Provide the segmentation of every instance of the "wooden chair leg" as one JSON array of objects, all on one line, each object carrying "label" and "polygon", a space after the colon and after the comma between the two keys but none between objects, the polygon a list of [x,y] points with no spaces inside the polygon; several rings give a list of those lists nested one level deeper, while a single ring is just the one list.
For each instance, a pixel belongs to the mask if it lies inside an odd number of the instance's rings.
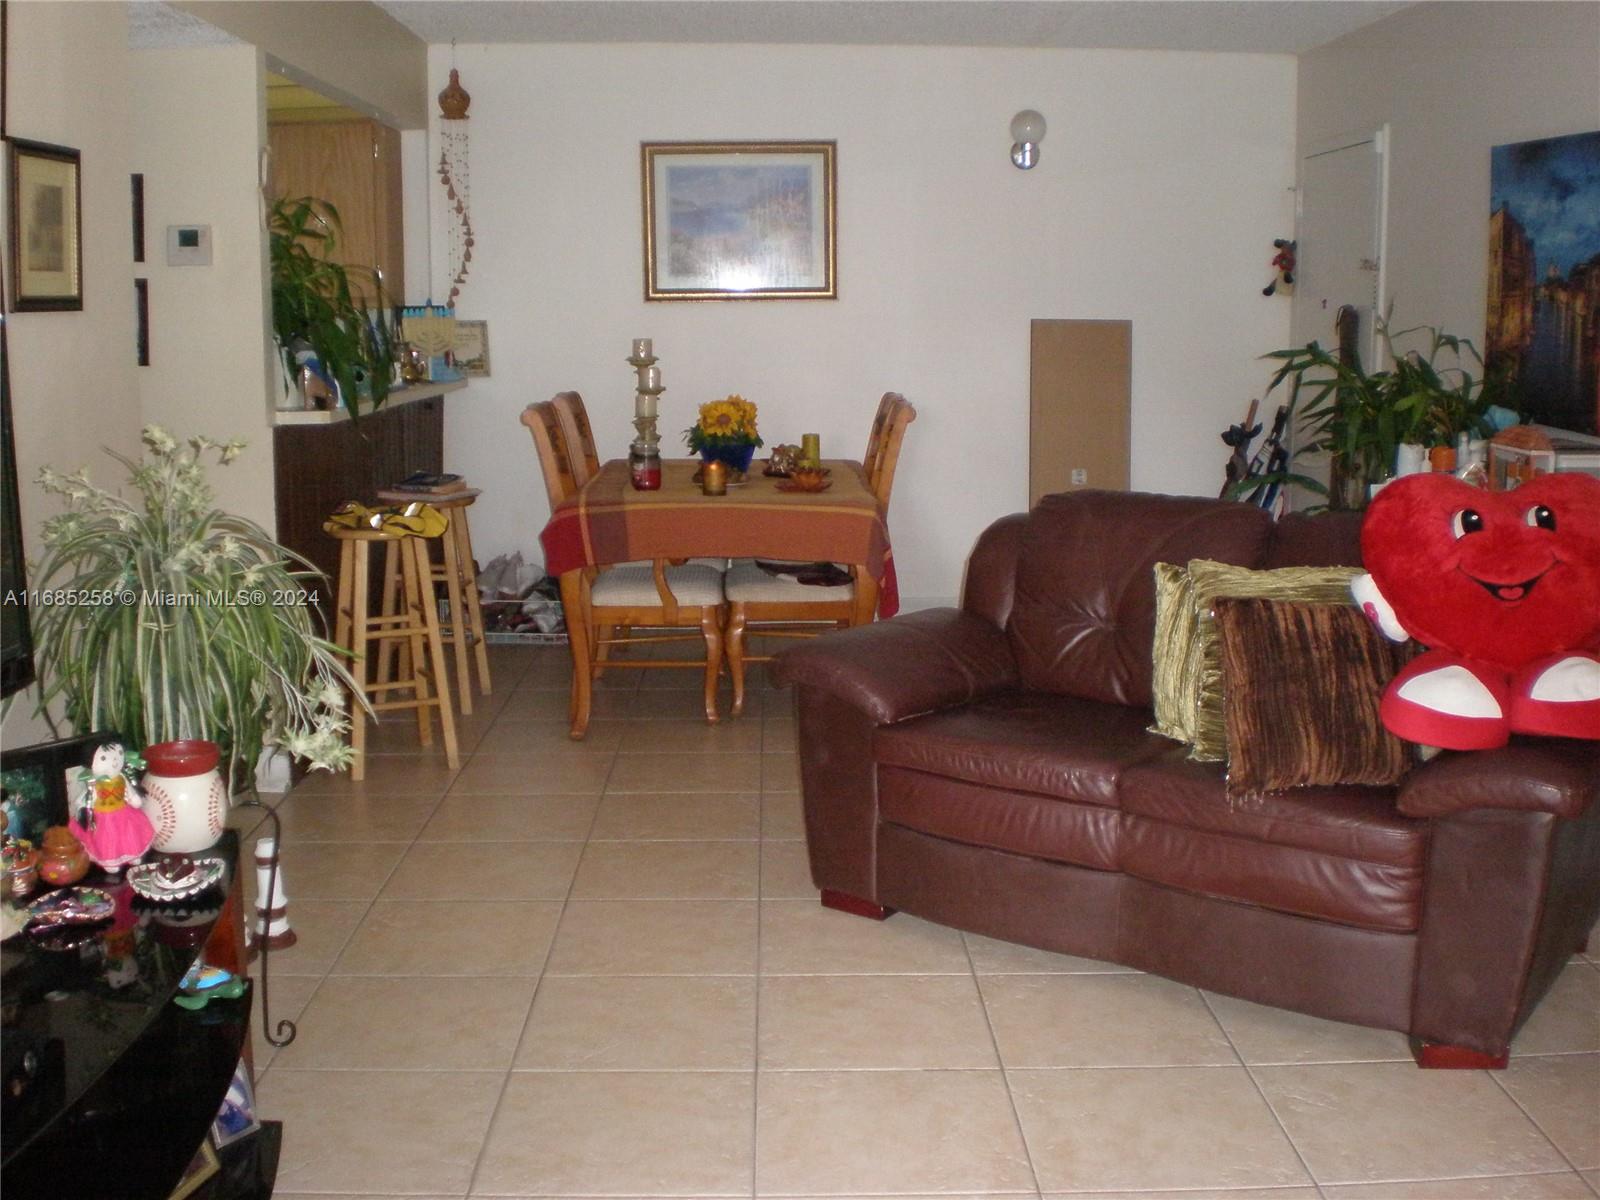
[{"label": "wooden chair leg", "polygon": [[722,614],[717,607],[709,606],[702,609],[701,628],[706,644],[706,664],[704,678],[704,698],[707,723],[714,724],[719,721],[717,706],[717,689],[721,663],[723,642],[722,629]]},{"label": "wooden chair leg", "polygon": [[593,677],[597,680],[602,678],[609,663],[613,647],[609,643],[619,635],[617,625],[601,624],[592,627],[595,632],[591,640],[593,664]]},{"label": "wooden chair leg", "polygon": [[443,554],[443,571],[450,614],[451,643],[453,647],[461,714],[472,714],[472,703],[469,648],[468,644],[469,626],[462,591],[457,543],[452,528],[461,518],[460,512],[452,515],[451,528],[447,528],[441,538]]},{"label": "wooden chair leg", "polygon": [[[384,543],[384,576],[381,613],[385,616],[394,615],[401,611],[398,606],[401,580],[400,553],[400,544],[394,541]],[[378,643],[375,667],[375,680],[381,683],[394,679],[393,668],[394,659],[398,649],[394,639],[385,639]]]},{"label": "wooden chair leg", "polygon": [[[349,642],[352,658],[352,675],[361,693],[365,695],[369,664],[368,619],[369,592],[368,583],[369,564],[368,541],[347,543],[354,551],[351,565]],[[365,715],[357,709],[352,712],[351,744],[354,755],[351,770],[351,780],[358,782],[364,779],[366,730]]]},{"label": "wooden chair leg", "polygon": [[428,701],[430,697],[427,677],[430,661],[426,656],[425,625],[431,588],[425,556],[419,567],[416,546],[425,544],[421,538],[406,538],[401,547],[404,605],[408,617],[406,641],[410,670],[408,675],[401,676],[411,684],[415,706],[419,743],[424,746],[432,746],[432,725]]},{"label": "wooden chair leg", "polygon": [[568,626],[569,646],[573,661],[573,675],[570,708],[571,719],[570,736],[575,740],[581,740],[586,734],[591,708],[592,694],[588,615],[583,602],[584,592],[581,571],[570,571],[560,577],[561,598]]},{"label": "wooden chair leg", "polygon": [[460,511],[459,520],[453,521],[451,531],[456,543],[456,553],[465,605],[462,617],[473,640],[479,691],[484,696],[491,695],[491,681],[477,576],[466,512],[465,507]]},{"label": "wooden chair leg", "polygon": [[448,765],[453,769],[461,766],[437,609],[433,599],[426,541],[413,538],[419,581],[424,589],[421,613],[427,645],[428,660],[433,680]]},{"label": "wooden chair leg", "polygon": [[742,715],[745,698],[745,677],[744,644],[746,633],[746,608],[743,602],[736,602],[731,605],[725,640],[727,657],[733,692],[731,715],[736,717]]}]

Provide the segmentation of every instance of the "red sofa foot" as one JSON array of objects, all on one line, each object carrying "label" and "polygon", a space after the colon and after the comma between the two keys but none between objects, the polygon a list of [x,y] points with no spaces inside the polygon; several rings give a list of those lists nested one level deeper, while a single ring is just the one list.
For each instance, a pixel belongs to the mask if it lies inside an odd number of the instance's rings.
[{"label": "red sofa foot", "polygon": [[1410,1041],[1412,1051],[1418,1066],[1424,1069],[1475,1069],[1504,1070],[1508,1062],[1508,1053],[1494,1055],[1460,1046],[1427,1042],[1413,1037]]},{"label": "red sofa foot", "polygon": [[843,912],[880,921],[886,919],[894,913],[895,909],[883,906],[850,894],[830,889],[822,889],[820,897],[823,906]]}]

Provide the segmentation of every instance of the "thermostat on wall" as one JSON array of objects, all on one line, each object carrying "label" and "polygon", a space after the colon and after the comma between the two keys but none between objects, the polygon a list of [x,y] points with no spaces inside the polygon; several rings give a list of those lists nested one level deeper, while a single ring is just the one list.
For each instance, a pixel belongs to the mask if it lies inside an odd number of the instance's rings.
[{"label": "thermostat on wall", "polygon": [[174,266],[201,266],[212,265],[212,230],[210,225],[173,225],[167,227],[167,264]]}]

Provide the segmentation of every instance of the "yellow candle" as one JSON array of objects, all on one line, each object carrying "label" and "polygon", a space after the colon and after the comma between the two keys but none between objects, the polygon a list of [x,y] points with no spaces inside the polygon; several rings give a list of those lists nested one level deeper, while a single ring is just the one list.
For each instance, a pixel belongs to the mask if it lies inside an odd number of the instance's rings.
[{"label": "yellow candle", "polygon": [[820,435],[815,433],[804,433],[802,437],[802,445],[800,459],[806,466],[820,466]]},{"label": "yellow candle", "polygon": [[727,468],[724,463],[718,460],[713,460],[704,464],[702,471],[702,487],[704,495],[726,495],[727,483]]}]

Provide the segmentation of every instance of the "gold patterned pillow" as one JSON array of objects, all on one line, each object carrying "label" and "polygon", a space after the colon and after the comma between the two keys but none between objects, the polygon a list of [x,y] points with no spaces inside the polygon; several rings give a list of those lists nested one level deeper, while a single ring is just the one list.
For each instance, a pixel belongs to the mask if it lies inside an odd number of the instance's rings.
[{"label": "gold patterned pillow", "polygon": [[1222,598],[1256,598],[1317,604],[1353,605],[1349,582],[1362,572],[1356,567],[1291,567],[1257,570],[1197,558],[1187,564],[1196,630],[1183,676],[1191,688],[1193,718],[1190,757],[1198,761],[1225,761],[1228,753],[1227,729],[1224,707],[1224,677],[1220,647],[1213,611],[1215,602]]},{"label": "gold patterned pillow", "polygon": [[1155,624],[1152,665],[1152,698],[1155,721],[1149,731],[1187,743],[1193,741],[1195,682],[1192,677],[1193,647],[1197,632],[1190,576],[1186,566],[1157,562],[1154,567],[1155,597]]}]

